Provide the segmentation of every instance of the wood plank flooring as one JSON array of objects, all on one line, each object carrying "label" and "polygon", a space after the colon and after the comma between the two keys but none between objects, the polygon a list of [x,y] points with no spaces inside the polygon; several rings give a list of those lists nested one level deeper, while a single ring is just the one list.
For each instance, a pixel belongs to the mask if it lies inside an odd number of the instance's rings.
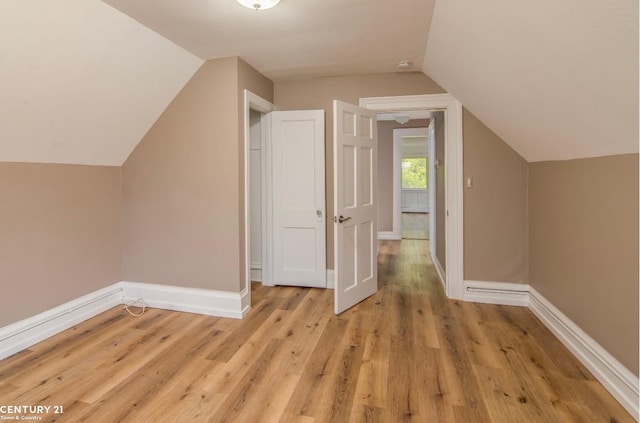
[{"label": "wood plank flooring", "polygon": [[379,260],[380,292],[338,317],[333,314],[332,290],[253,286],[253,309],[243,321],[150,309],[141,317],[130,316],[120,306],[0,362],[0,405],[47,405],[64,407],[64,414],[45,414],[42,422],[303,422],[630,422],[634,421],[591,375],[526,308],[464,303],[447,300],[427,255],[428,241],[381,241]]}]

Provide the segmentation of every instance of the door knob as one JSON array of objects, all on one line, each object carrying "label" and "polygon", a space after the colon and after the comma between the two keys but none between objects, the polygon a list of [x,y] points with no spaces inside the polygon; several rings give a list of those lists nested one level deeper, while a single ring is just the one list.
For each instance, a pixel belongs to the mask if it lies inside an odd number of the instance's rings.
[{"label": "door knob", "polygon": [[346,218],[341,215],[340,215],[338,219],[338,222],[341,223],[351,220],[351,217],[346,217]]}]

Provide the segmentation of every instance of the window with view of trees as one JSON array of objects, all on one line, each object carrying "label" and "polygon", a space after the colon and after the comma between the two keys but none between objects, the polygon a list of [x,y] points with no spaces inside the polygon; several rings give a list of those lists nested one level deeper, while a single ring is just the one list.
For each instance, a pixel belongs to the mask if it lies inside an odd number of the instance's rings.
[{"label": "window with view of trees", "polygon": [[402,189],[427,189],[427,158],[407,158],[402,160]]}]

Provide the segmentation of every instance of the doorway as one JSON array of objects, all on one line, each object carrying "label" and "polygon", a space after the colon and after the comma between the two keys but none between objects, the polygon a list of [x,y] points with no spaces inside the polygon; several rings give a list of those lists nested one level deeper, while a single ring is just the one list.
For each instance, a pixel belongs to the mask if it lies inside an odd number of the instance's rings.
[{"label": "doorway", "polygon": [[[431,249],[432,259],[436,256],[433,251],[443,247],[444,259],[440,265],[433,260],[448,297],[458,299],[463,299],[464,293],[463,208],[463,160],[462,117],[462,104],[449,94],[361,98],[359,106],[374,110],[379,113],[395,113],[402,111],[428,110],[434,112],[442,112],[443,121],[441,126],[444,139],[443,145],[444,157],[439,165],[444,182],[442,218],[443,222],[441,226],[444,230],[445,246],[437,246]],[[430,240],[436,238],[431,235]]]},{"label": "doorway", "polygon": [[[434,205],[429,200],[429,193],[433,181],[429,177],[429,170],[431,166],[431,159],[429,155],[429,135],[427,127],[418,127],[416,128],[399,128],[393,130],[394,154],[394,167],[399,169],[399,180],[394,186],[394,195],[400,198],[399,204],[394,203],[394,207],[399,207],[399,210],[394,209],[394,215],[400,215],[400,235],[402,239],[414,239],[429,240],[429,225],[430,211]],[[424,123],[428,124],[428,120]]]},{"label": "doorway", "polygon": [[[325,231],[326,219],[325,201],[324,110],[274,111],[273,105],[245,90],[244,151],[244,231],[245,273],[242,297],[251,303],[251,282],[258,279],[266,286],[281,285],[324,288],[328,286],[326,263]],[[334,205],[335,273],[334,306],[337,315],[377,291],[376,252],[376,164],[377,151],[375,113],[357,106],[334,100],[334,170],[339,176],[334,176],[334,195],[337,200]]]},{"label": "doorway", "polygon": [[270,130],[267,114],[276,109],[274,105],[245,89],[244,96],[244,194],[243,200],[244,204],[244,240],[244,274],[241,280],[241,287],[242,309],[247,310],[251,308],[251,286],[252,280],[268,283],[271,279],[271,252],[266,242],[271,237],[270,226],[266,223],[269,218],[270,200],[266,194],[268,189],[269,179],[263,176],[269,172],[270,163],[266,160],[269,146],[267,140]]},{"label": "doorway", "polygon": [[259,282],[266,286],[283,285],[326,288],[325,208],[324,110],[275,111],[272,104],[245,90],[245,260],[246,264],[245,289],[250,287],[252,282]]}]

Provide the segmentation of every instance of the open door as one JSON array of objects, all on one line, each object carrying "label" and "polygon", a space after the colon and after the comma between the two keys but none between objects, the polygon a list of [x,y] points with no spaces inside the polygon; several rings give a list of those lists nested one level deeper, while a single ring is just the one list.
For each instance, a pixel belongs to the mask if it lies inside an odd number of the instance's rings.
[{"label": "open door", "polygon": [[272,235],[273,257],[272,283],[276,285],[287,285],[311,287],[326,287],[325,155],[324,110],[308,110],[304,111],[271,111],[272,197]]},{"label": "open door", "polygon": [[377,292],[377,129],[375,112],[336,100],[333,104],[334,134],[334,193],[335,293],[334,308],[337,315]]}]

